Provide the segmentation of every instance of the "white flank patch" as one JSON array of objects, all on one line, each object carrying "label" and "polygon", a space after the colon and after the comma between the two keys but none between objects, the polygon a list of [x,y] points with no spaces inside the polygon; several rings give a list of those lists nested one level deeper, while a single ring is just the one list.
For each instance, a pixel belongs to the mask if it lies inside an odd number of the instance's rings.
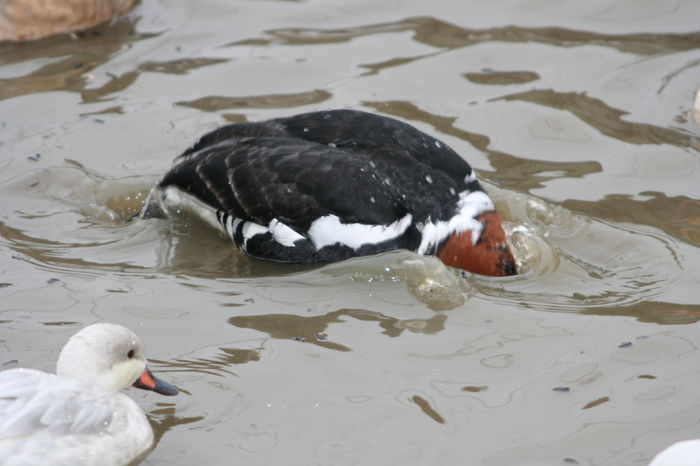
[{"label": "white flank patch", "polygon": [[168,186],[155,195],[161,210],[169,216],[174,216],[184,211],[196,215],[210,225],[226,234],[233,239],[235,233],[240,223],[243,222],[242,234],[244,242],[242,247],[245,248],[248,240],[256,235],[270,232],[278,243],[286,247],[294,247],[294,243],[304,237],[277,219],[272,220],[267,227],[253,222],[247,221],[228,215],[226,216],[225,225],[219,222],[216,209],[200,200],[194,196],[173,186]]},{"label": "white flank patch", "polygon": [[233,239],[236,231],[239,225],[242,221],[241,219],[230,216],[226,216],[226,223],[225,227],[228,234],[231,239]]},{"label": "white flank patch", "polygon": [[296,241],[304,238],[303,236],[285,224],[274,219],[269,222],[268,228],[277,242],[282,245],[288,247],[293,247]]},{"label": "white flank patch", "polygon": [[247,246],[247,241],[256,235],[260,234],[264,234],[268,232],[268,228],[256,223],[249,221],[244,223],[242,228],[243,242],[243,248],[245,249]]},{"label": "white flank patch", "polygon": [[367,243],[378,243],[396,238],[403,234],[412,222],[412,214],[407,215],[387,226],[355,223],[341,223],[338,217],[334,215],[323,216],[315,220],[308,231],[309,237],[317,249],[338,243],[357,249]]},{"label": "white flank patch", "polygon": [[422,240],[417,252],[420,254],[425,254],[430,250],[435,247],[454,233],[471,230],[472,240],[473,245],[477,241],[480,236],[483,225],[476,218],[484,212],[494,210],[494,206],[492,201],[485,192],[478,191],[472,192],[464,191],[459,194],[458,211],[456,215],[449,220],[436,222],[428,221],[421,230],[422,234]]},{"label": "white flank patch", "polygon": [[[283,223],[278,221],[277,219],[272,219],[267,227],[248,221],[244,222],[242,229],[242,234],[244,239],[243,246],[244,250],[247,246],[247,241],[259,234],[271,233],[276,242],[286,247],[294,247],[297,240],[304,239],[304,237]],[[234,228],[238,226],[239,219],[234,220]]]}]

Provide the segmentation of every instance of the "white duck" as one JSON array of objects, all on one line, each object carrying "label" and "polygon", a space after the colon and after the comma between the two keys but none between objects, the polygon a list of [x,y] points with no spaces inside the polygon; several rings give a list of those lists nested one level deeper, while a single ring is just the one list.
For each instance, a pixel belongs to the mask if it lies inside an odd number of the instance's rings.
[{"label": "white duck", "polygon": [[648,466],[700,466],[700,439],[691,439],[677,442],[668,447],[658,454]]},{"label": "white duck", "polygon": [[0,372],[0,464],[7,466],[34,465],[120,465],[129,463],[147,450],[153,442],[153,432],[145,414],[135,402],[119,390],[132,386],[155,391],[165,395],[178,394],[177,388],[154,377],[148,369],[140,340],[132,331],[119,325],[107,323],[98,323],[86,327],[70,338],[60,353],[55,375],[32,369],[18,368]]}]

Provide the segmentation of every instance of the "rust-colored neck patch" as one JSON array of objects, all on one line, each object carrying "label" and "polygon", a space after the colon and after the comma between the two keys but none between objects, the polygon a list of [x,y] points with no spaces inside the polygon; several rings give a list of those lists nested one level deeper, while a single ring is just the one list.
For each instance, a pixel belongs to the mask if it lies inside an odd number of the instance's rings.
[{"label": "rust-colored neck patch", "polygon": [[472,243],[472,231],[468,230],[452,234],[438,253],[438,257],[447,265],[483,275],[494,276],[505,276],[517,274],[517,267],[511,251],[505,240],[505,234],[502,227],[502,219],[496,211],[489,211],[475,218],[484,225],[480,236],[475,244]]}]

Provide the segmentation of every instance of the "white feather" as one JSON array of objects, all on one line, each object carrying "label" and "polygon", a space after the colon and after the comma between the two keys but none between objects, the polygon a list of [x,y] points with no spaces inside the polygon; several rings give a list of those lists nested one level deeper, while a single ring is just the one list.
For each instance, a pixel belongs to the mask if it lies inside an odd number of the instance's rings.
[{"label": "white feather", "polygon": [[[143,412],[135,402],[117,390],[131,385],[139,374],[123,378],[137,366],[144,369],[145,363],[137,336],[127,329],[113,324],[95,324],[74,335],[64,347],[59,358],[58,375],[31,369],[11,369],[0,373],[0,463],[4,466],[51,465],[123,465],[129,463],[149,448],[153,441],[153,432]],[[114,377],[101,377],[106,372],[110,372],[116,367],[119,374]],[[133,360],[127,357],[125,348],[134,349]]]},{"label": "white feather", "polygon": [[293,247],[295,242],[301,239],[304,239],[304,237],[285,224],[274,218],[269,224],[268,228],[277,242],[286,247]]},{"label": "white feather", "polygon": [[476,243],[481,233],[483,226],[476,218],[483,213],[494,209],[493,203],[486,193],[479,191],[470,192],[464,191],[459,194],[458,213],[449,220],[433,222],[429,220],[422,228],[422,240],[417,252],[420,254],[426,254],[451,235],[456,232],[471,231],[472,243]]},{"label": "white feather", "polygon": [[677,442],[668,447],[658,454],[648,466],[696,466],[700,465],[700,439],[691,439]]},{"label": "white feather", "polygon": [[259,234],[264,234],[268,232],[268,228],[253,222],[245,222],[242,228],[242,232],[244,240],[243,243],[243,249],[246,250],[248,240],[255,236]]},{"label": "white feather", "polygon": [[314,220],[309,230],[309,237],[317,249],[338,243],[357,249],[367,243],[378,243],[396,238],[403,234],[412,222],[412,214],[407,215],[389,225],[372,225],[356,223],[341,223],[338,217],[334,215],[327,215]]}]

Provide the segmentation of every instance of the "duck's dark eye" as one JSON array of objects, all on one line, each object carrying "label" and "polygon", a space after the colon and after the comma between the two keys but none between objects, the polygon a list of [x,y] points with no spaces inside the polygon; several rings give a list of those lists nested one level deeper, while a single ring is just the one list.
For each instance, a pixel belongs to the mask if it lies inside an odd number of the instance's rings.
[{"label": "duck's dark eye", "polygon": [[132,349],[127,353],[127,357],[130,359],[132,359],[134,357],[135,353],[136,352]]}]

